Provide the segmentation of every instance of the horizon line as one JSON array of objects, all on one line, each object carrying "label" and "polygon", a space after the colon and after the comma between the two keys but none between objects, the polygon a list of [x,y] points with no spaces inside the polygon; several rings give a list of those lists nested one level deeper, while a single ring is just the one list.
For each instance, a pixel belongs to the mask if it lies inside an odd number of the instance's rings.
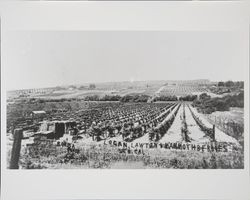
[{"label": "horizon line", "polygon": [[218,82],[223,81],[221,82],[232,81],[234,82],[241,81],[243,80],[236,80],[230,79],[224,80],[226,79],[216,80],[211,80],[207,78],[201,78],[199,79],[181,79],[163,80],[154,80],[156,79],[150,80],[137,80],[131,81],[131,80],[113,81],[104,81],[100,82],[96,81],[91,82],[75,83],[63,84],[59,85],[39,87],[27,88],[22,88],[16,89],[18,88],[12,89],[8,89],[6,90],[7,92],[12,91],[26,90],[39,89],[49,89],[59,87],[67,87],[72,85],[73,86],[81,85],[92,84],[101,84],[114,83],[131,82],[129,83],[144,82],[159,82],[163,81],[170,82],[190,81],[193,81],[204,80],[208,81],[212,83],[215,82],[215,83]]}]

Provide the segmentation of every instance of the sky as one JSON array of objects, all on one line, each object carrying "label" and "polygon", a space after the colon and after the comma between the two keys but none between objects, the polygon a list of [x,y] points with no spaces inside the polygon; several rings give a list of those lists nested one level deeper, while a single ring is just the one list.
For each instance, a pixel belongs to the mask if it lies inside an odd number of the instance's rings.
[{"label": "sky", "polygon": [[213,81],[226,80],[243,80],[245,71],[245,61],[242,57],[242,53],[246,46],[244,38],[241,32],[233,31],[11,31],[5,41],[4,57],[6,65],[4,73],[6,80],[6,86],[8,90],[17,89],[50,87],[63,85],[74,84],[102,82],[123,81],[164,80],[180,80],[209,79]]}]

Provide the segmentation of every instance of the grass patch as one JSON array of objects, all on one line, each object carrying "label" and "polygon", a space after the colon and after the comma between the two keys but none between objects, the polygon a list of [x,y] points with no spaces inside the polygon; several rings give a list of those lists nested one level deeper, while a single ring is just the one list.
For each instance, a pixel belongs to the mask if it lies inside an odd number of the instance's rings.
[{"label": "grass patch", "polygon": [[71,152],[67,152],[67,148],[63,147],[57,147],[52,145],[47,147],[38,146],[26,147],[20,161],[20,164],[23,169],[42,169],[47,168],[51,169],[60,168],[99,168],[103,169],[112,168],[116,168],[117,164],[123,169],[130,168],[150,168],[195,169],[240,169],[244,168],[244,159],[243,152],[219,152],[215,153],[191,151],[180,151],[153,149],[145,150],[141,155],[129,154],[119,151],[119,149],[107,146],[101,146],[95,145],[83,147],[78,153]]}]

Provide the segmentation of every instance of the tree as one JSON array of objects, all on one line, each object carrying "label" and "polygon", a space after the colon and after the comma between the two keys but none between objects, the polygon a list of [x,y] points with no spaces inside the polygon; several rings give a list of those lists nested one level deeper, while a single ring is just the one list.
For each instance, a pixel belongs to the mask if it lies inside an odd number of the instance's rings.
[{"label": "tree", "polygon": [[162,96],[164,95],[157,97],[153,100],[156,101],[177,101],[178,99],[178,97],[174,95],[175,96]]},{"label": "tree", "polygon": [[214,102],[215,105],[213,106],[216,107],[216,110],[221,111],[225,111],[229,110],[229,105],[225,103],[226,102],[221,99]]},{"label": "tree", "polygon": [[220,87],[224,87],[225,86],[224,82],[218,82],[218,86]]},{"label": "tree", "polygon": [[79,87],[80,90],[82,90],[86,89],[86,87],[82,85],[82,86]]},{"label": "tree", "polygon": [[179,100],[182,101],[193,101],[197,99],[197,95],[186,95],[188,96],[179,97]]},{"label": "tree", "polygon": [[96,85],[94,84],[90,84],[89,87],[89,89],[95,89],[96,87]]},{"label": "tree", "polygon": [[100,99],[98,95],[93,95],[91,96],[87,96],[83,99],[86,101],[99,101]]},{"label": "tree", "polygon": [[201,93],[203,94],[199,94],[201,95],[199,96],[201,100],[206,100],[211,99],[211,95],[210,97],[207,93]]},{"label": "tree", "polygon": [[244,88],[244,82],[243,81],[239,81],[235,83],[236,86],[240,88]]},{"label": "tree", "polygon": [[119,101],[121,98],[121,96],[117,95],[105,95],[104,97],[100,98],[100,101]]},{"label": "tree", "polygon": [[234,82],[232,81],[227,81],[226,83],[225,81],[225,86],[228,87],[233,87],[234,86]]}]

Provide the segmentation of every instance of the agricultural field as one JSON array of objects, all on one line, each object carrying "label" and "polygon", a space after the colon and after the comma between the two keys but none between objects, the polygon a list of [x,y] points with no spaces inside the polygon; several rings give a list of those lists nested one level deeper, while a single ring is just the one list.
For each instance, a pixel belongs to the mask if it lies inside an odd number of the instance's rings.
[{"label": "agricultural field", "polygon": [[210,86],[206,84],[207,85],[191,84],[182,84],[177,82],[177,83],[168,84],[161,87],[156,93],[157,96],[174,96],[181,97],[189,95],[199,95],[203,93],[206,93],[213,97],[218,97],[222,96],[211,92],[210,87]]},{"label": "agricultural field", "polygon": [[171,86],[165,86],[159,93],[159,95],[172,96],[176,95],[177,96],[185,96],[189,94],[194,94],[208,92],[210,91],[205,87],[201,87],[197,86],[196,87],[192,86],[185,86],[185,87],[177,85],[173,85]]},{"label": "agricultural field", "polygon": [[[72,108],[64,112],[55,111],[46,116],[43,121],[38,123],[33,127],[23,132],[26,137],[22,139],[21,152],[19,163],[20,168],[24,169],[43,168],[55,169],[60,168],[144,168],[228,168],[243,168],[244,164],[243,147],[237,139],[220,130],[207,120],[206,116],[197,112],[191,103],[185,102],[145,103],[96,102],[73,101],[68,103]],[[48,121],[53,124],[53,122],[66,122],[70,124],[66,131],[58,137],[59,131],[48,126]],[[8,132],[9,144],[9,162],[11,155],[11,147],[13,143],[12,133]],[[38,108],[45,109],[40,104]],[[60,105],[65,107],[65,102]],[[49,106],[44,103],[43,106]],[[11,131],[11,127],[7,129]]]},{"label": "agricultural field", "polygon": [[[153,95],[164,83],[164,81],[139,81],[135,82],[120,82],[100,83],[92,84],[76,85],[72,85],[60,87],[56,87],[52,88],[46,90],[42,89],[33,90],[13,91],[6,93],[9,100],[21,98],[31,98],[54,99],[62,99],[78,98],[83,99],[88,96],[92,96],[97,95],[98,97],[102,97],[106,95],[117,95],[122,96],[132,94]],[[91,85],[95,85],[92,89]]]},{"label": "agricultural field", "polygon": [[[227,82],[219,84],[233,84],[232,95],[221,95],[218,91],[222,91],[221,86],[217,86],[207,80],[195,80],[193,81],[151,81],[131,82],[101,83],[86,85],[66,86],[46,89],[26,90],[10,93],[7,105],[7,131],[8,163],[12,163],[15,154],[13,146],[19,144],[20,150],[18,166],[22,169],[46,168],[50,169],[67,168],[107,168],[130,169],[167,168],[195,169],[200,168],[204,169],[211,168],[244,168],[244,99],[244,95],[237,85],[242,86],[241,82],[232,83]],[[18,135],[20,143],[16,142]],[[212,89],[217,92],[212,94]]]}]

